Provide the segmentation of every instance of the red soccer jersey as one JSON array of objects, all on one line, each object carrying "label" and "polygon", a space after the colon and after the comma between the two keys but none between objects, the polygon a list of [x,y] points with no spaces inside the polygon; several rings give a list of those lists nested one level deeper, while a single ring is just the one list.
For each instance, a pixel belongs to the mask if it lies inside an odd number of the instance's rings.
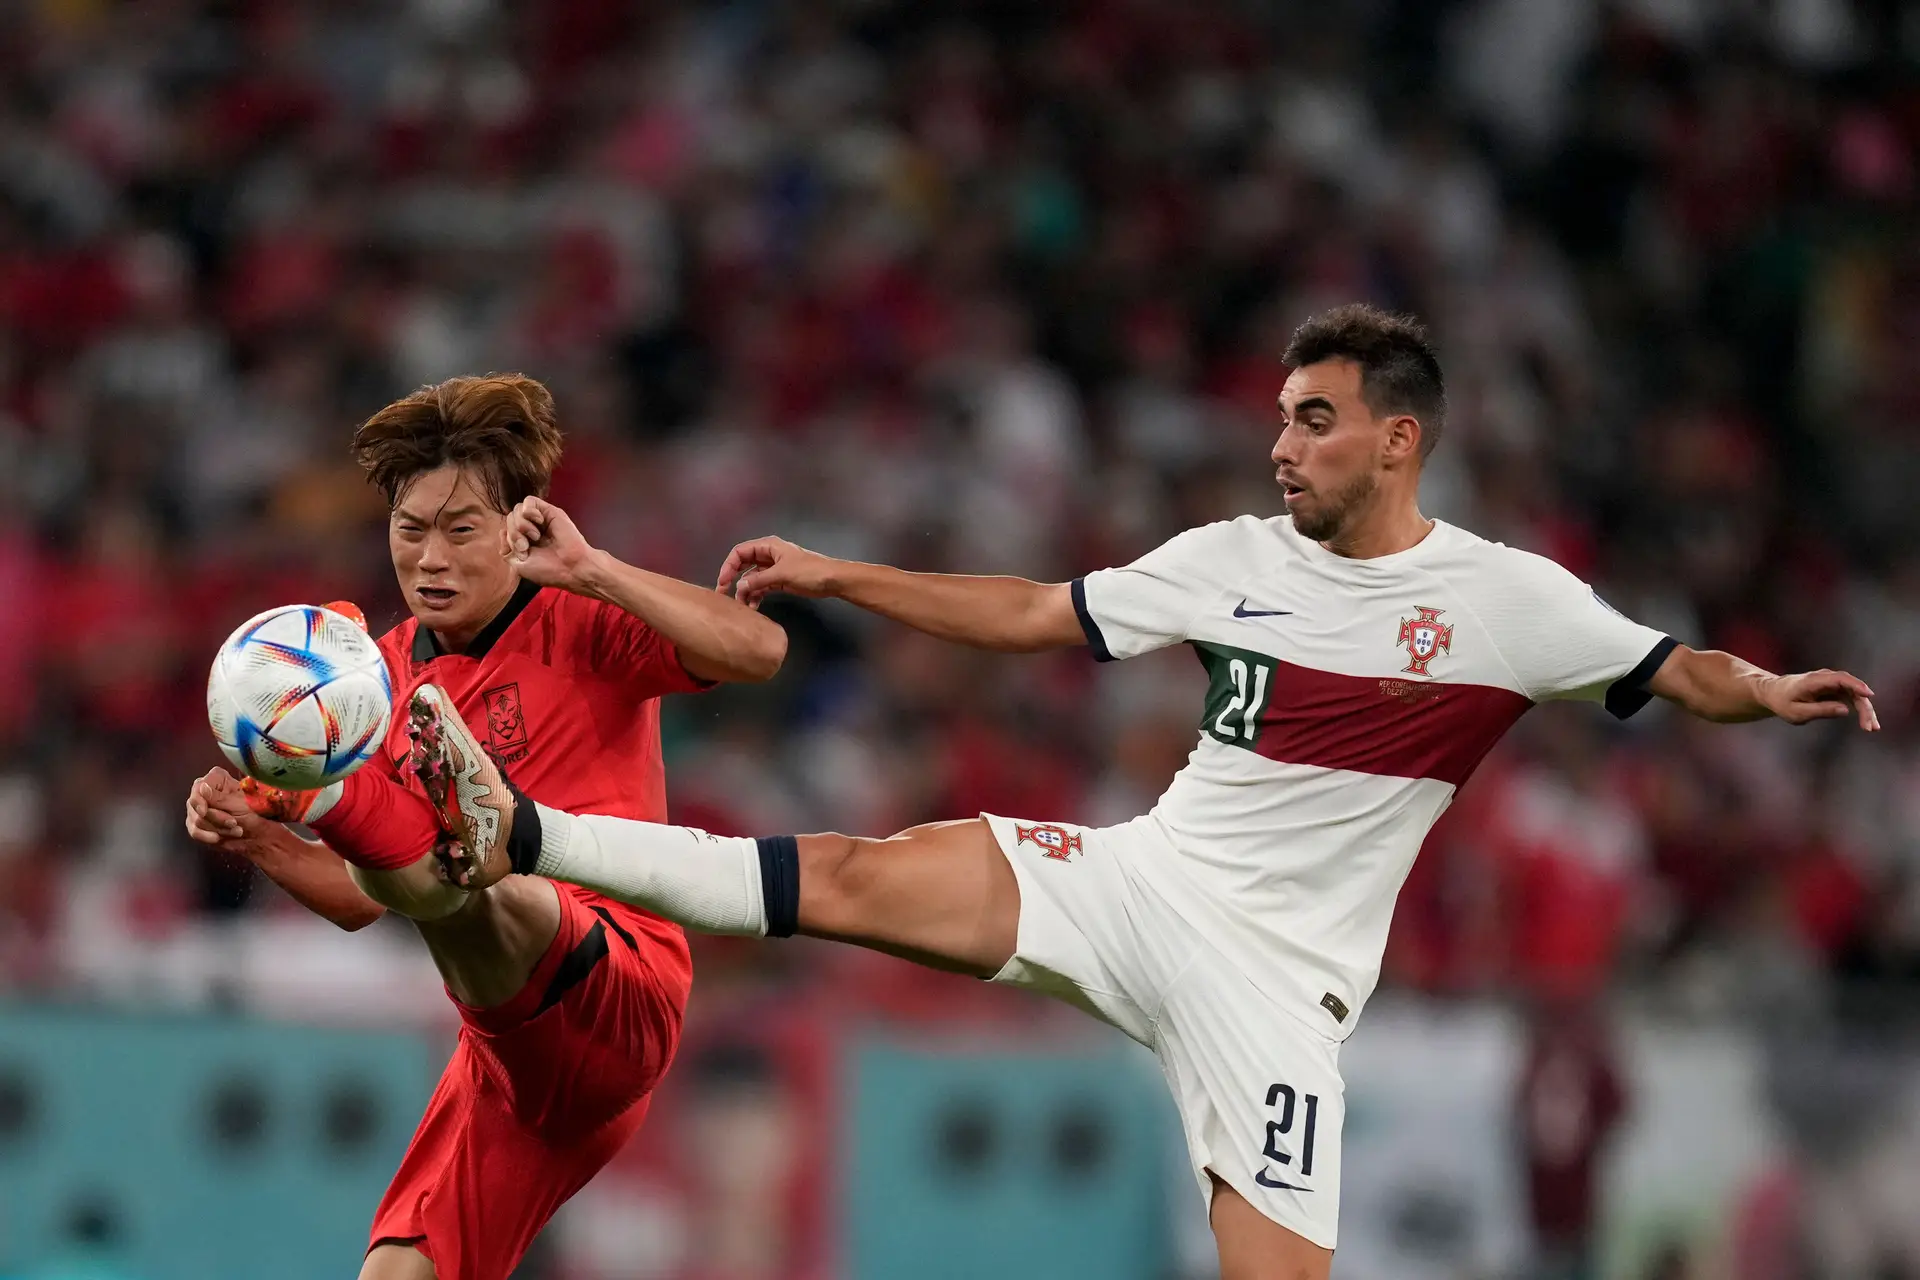
[{"label": "red soccer jersey", "polygon": [[[459,1045],[375,1218],[370,1240],[412,1244],[434,1261],[441,1277],[505,1280],[552,1213],[607,1163],[643,1121],[651,1089],[673,1055],[691,977],[685,936],[669,922],[585,889],[559,883],[561,929],[518,996],[496,1009],[460,1008],[463,1024]],[[706,687],[684,670],[673,643],[617,607],[526,583],[463,655],[441,653],[431,633],[411,619],[380,639],[397,695],[424,676],[438,683],[523,792],[554,808],[660,822],[666,818],[657,697]],[[408,742],[404,715],[397,714],[378,768],[404,780]]]},{"label": "red soccer jersey", "polygon": [[[523,582],[508,604],[461,655],[441,653],[431,632],[411,618],[379,639],[397,694],[425,674],[441,686],[511,779],[528,797],[556,809],[654,822],[667,821],[657,698],[664,694],[695,691],[709,686],[686,672],[671,641],[616,606]],[[387,741],[387,762],[401,774],[408,748],[404,716],[397,713]]]}]

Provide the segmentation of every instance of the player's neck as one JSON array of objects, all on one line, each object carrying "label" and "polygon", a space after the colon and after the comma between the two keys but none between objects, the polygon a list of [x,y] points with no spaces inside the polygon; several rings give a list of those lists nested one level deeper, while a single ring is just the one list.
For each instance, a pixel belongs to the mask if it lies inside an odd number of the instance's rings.
[{"label": "player's neck", "polygon": [[452,655],[463,654],[512,601],[519,582],[517,578],[509,583],[505,593],[475,621],[457,629],[447,630],[429,628],[441,652]]},{"label": "player's neck", "polygon": [[1406,501],[1389,504],[1381,503],[1364,512],[1345,529],[1320,544],[1326,551],[1350,559],[1370,559],[1405,551],[1420,543],[1435,527],[1434,522],[1421,514],[1415,501]]}]

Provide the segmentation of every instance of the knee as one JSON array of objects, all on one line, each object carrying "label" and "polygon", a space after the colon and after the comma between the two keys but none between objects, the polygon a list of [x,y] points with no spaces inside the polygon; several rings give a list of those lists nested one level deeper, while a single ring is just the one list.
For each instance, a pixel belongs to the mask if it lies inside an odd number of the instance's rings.
[{"label": "knee", "polygon": [[365,896],[380,906],[416,921],[431,922],[446,919],[466,906],[470,896],[468,891],[445,883],[434,874],[429,856],[408,867],[393,871],[370,870],[348,863],[348,875]]},{"label": "knee", "polygon": [[804,914],[809,921],[830,931],[841,925],[860,918],[862,905],[873,891],[875,880],[875,841],[831,833],[805,837],[801,841],[800,887]]}]

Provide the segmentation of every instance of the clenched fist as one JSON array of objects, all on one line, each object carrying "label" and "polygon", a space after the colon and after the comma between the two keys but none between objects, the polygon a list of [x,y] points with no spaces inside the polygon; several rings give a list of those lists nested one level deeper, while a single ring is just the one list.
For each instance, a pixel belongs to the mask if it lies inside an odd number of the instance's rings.
[{"label": "clenched fist", "polygon": [[517,504],[507,517],[504,554],[522,578],[543,585],[584,594],[590,593],[592,574],[602,554],[589,544],[565,511],[542,498],[530,496]]}]

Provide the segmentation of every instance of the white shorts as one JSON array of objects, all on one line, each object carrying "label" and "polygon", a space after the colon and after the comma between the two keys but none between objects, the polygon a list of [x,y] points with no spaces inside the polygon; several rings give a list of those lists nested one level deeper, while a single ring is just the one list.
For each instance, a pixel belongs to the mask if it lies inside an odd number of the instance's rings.
[{"label": "white shorts", "polygon": [[993,980],[1057,996],[1112,1024],[1154,1051],[1174,1095],[1195,1176],[1210,1201],[1210,1170],[1268,1217],[1323,1248],[1336,1246],[1344,1088],[1338,1070],[1339,1041],[1312,1024],[1321,1010],[1291,1011],[1258,989],[1135,873],[1139,859],[1177,857],[1148,818],[1104,830],[983,815],[1012,865],[1022,894],[1016,954]]}]

